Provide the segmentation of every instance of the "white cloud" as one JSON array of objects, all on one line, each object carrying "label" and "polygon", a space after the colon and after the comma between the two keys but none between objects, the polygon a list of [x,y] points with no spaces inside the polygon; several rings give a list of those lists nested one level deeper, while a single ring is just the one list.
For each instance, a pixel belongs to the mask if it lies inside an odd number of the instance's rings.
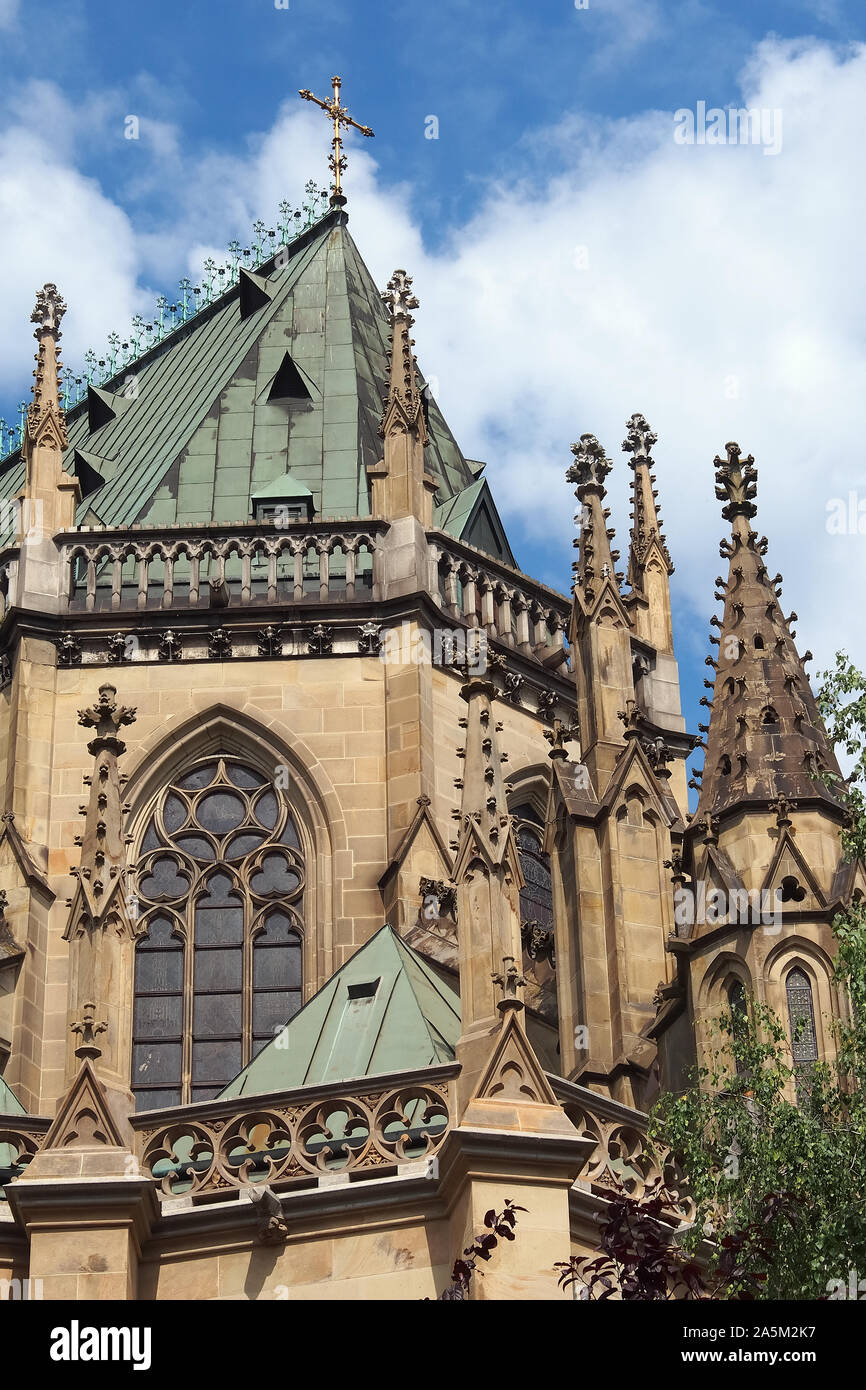
[{"label": "white cloud", "polygon": [[[468,453],[488,458],[497,495],[526,518],[538,537],[562,537],[549,580],[568,574],[571,497],[562,479],[570,441],[587,429],[598,435],[616,464],[609,486],[620,543],[627,540],[627,469],[619,448],[628,414],[643,410],[661,438],[655,453],[664,518],[682,589],[693,594],[704,622],[712,610],[710,581],[720,568],[715,541],[725,530],[714,495],[712,460],[732,438],[754,454],[759,468],[758,527],[771,535],[770,564],[786,575],[785,602],[800,612],[799,637],[821,657],[858,639],[845,598],[866,585],[866,537],[827,535],[826,502],[855,488],[866,502],[866,459],[863,454],[866,272],[860,247],[864,194],[855,172],[862,160],[859,116],[866,94],[866,49],[768,42],[760,46],[743,74],[743,101],[783,112],[783,150],[768,158],[757,148],[676,146],[668,113],[608,125],[594,122],[595,136],[581,151],[582,121],[565,121],[558,134],[561,147],[575,149],[575,173],[552,180],[544,198],[504,188],[492,195],[447,255],[412,263],[421,304],[415,333],[424,369],[439,376],[443,407]],[[377,274],[376,237],[362,206],[352,222],[361,247],[372,247]]]},{"label": "white cloud", "polygon": [[0,30],[12,28],[17,21],[19,9],[19,0],[0,0]]},{"label": "white cloud", "polygon": [[[620,544],[626,551],[628,470],[620,447],[627,415],[642,410],[661,438],[655,453],[664,518],[681,594],[692,597],[705,634],[723,524],[714,495],[712,459],[732,437],[755,455],[759,470],[759,527],[770,535],[769,565],[785,573],[785,604],[800,612],[799,639],[822,659],[857,636],[843,598],[866,587],[866,536],[830,536],[825,527],[827,500],[855,489],[866,500],[864,289],[860,114],[866,97],[866,48],[769,40],[754,51],[730,102],[782,110],[782,152],[769,158],[757,147],[677,146],[670,112],[611,122],[581,113],[523,143],[519,174],[484,194],[476,214],[435,252],[426,247],[406,189],[381,187],[373,143],[353,141],[347,180],[352,233],[380,285],[398,264],[412,272],[421,303],[415,331],[422,368],[439,380],[440,402],[467,455],[490,460],[490,480],[505,510],[520,516],[550,557],[546,580],[565,586],[570,571],[573,500],[564,479],[571,441],[586,429],[597,434],[616,465],[609,488]],[[66,320],[68,346],[124,324],[137,299],[135,272],[159,278],[200,264],[202,255],[247,232],[255,215],[270,219],[281,196],[297,197],[311,171],[324,173],[329,131],[319,114],[291,103],[241,157],[217,152],[191,160],[167,128],[162,134],[163,164],[177,188],[170,226],[140,234],[98,188],[17,129],[0,142],[0,205],[8,250],[0,274],[0,370],[8,376],[37,283],[55,277],[73,308]],[[418,160],[430,155],[419,133]]]},{"label": "white cloud", "polygon": [[36,349],[26,330],[38,287],[53,280],[74,310],[64,319],[63,353],[68,364],[79,364],[88,345],[101,346],[109,326],[123,327],[141,299],[135,283],[138,262],[134,234],[126,215],[103,194],[97,184],[61,161],[51,144],[17,125],[0,136],[0,223],[3,227],[4,256],[0,273],[0,381],[21,382],[27,353]]}]

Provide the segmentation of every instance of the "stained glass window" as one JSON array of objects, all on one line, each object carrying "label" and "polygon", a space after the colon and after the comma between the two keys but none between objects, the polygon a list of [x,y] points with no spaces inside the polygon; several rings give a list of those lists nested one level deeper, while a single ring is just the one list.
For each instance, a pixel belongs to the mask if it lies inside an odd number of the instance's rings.
[{"label": "stained glass window", "polygon": [[521,934],[523,949],[523,972],[529,983],[526,1003],[553,1020],[556,1016],[555,956],[551,871],[549,857],[543,850],[543,823],[532,805],[526,802],[515,809],[518,854],[525,882],[520,894]]},{"label": "stained glass window", "polygon": [[139,1111],[211,1098],[220,1091],[301,1007],[304,868],[297,829],[283,794],[259,772],[229,756],[197,763],[161,792],[144,830],[138,860],[138,911],[144,930],[136,948],[132,1086]]},{"label": "stained glass window", "polygon": [[796,1064],[810,1064],[818,1060],[818,1053],[811,984],[807,975],[799,966],[789,970],[786,980],[786,990],[793,1059]]}]

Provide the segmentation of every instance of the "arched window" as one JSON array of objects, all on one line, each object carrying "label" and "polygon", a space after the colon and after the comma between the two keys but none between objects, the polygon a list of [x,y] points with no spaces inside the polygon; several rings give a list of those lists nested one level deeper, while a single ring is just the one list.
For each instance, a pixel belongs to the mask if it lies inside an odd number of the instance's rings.
[{"label": "arched window", "polygon": [[146,929],[136,948],[131,1086],[140,1110],[209,1099],[217,1094],[301,1006],[304,867],[297,830],[283,793],[255,769],[229,756],[202,760],[161,791],[149,818],[138,858],[138,910]]},{"label": "arched window", "polygon": [[555,958],[551,871],[549,857],[543,850],[543,823],[532,804],[524,803],[515,808],[517,846],[525,883],[520,895],[521,931],[524,973],[531,982],[527,1002],[540,1012],[550,1017],[556,1017]]},{"label": "arched window", "polygon": [[518,850],[525,883],[520,895],[521,920],[534,922],[543,930],[553,932],[553,920],[551,876],[549,857],[543,850],[543,823],[531,804],[523,804],[515,810]]},{"label": "arched window", "polygon": [[786,979],[786,992],[793,1061],[798,1066],[806,1066],[818,1060],[818,1052],[811,983],[804,970],[795,966],[788,973]]},{"label": "arched window", "polygon": [[734,1055],[736,1073],[740,1074],[747,1070],[745,1059],[739,1053],[739,1049],[737,1045],[745,1039],[748,1033],[748,1010],[744,985],[740,979],[734,978],[727,987],[727,995],[728,1005],[731,1017],[731,1036]]}]

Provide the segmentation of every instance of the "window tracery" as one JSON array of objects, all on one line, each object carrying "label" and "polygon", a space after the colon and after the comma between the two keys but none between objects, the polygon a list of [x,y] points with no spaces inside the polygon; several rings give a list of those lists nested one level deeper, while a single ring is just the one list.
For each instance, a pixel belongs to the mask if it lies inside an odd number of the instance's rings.
[{"label": "window tracery", "polygon": [[556,965],[551,871],[549,857],[543,850],[543,824],[532,803],[522,803],[514,811],[517,846],[525,883],[520,895],[521,937],[523,948],[523,972],[529,982],[527,1003],[549,1018],[555,1018],[557,1013],[555,972]]},{"label": "window tracery", "polygon": [[304,862],[297,828],[284,794],[256,769],[233,756],[202,758],[163,789],[151,811],[138,856],[137,892],[139,916],[144,918],[144,932],[136,948],[131,1085],[140,1110],[213,1098],[300,1008],[302,983]]}]

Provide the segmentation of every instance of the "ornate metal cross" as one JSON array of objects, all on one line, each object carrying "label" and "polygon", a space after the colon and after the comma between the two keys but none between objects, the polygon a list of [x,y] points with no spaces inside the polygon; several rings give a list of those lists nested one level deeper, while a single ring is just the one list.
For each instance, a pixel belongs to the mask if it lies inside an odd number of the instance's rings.
[{"label": "ornate metal cross", "polygon": [[309,90],[301,89],[298,94],[304,99],[311,101],[320,107],[333,122],[332,154],[329,159],[329,164],[334,176],[334,186],[330,201],[332,205],[342,205],[345,201],[341,187],[341,175],[346,167],[346,159],[342,152],[341,126],[356,128],[364,137],[374,137],[373,129],[355,122],[349,115],[347,111],[340,103],[341,78],[335,75],[332,79],[333,91],[333,98],[329,101],[318,98]]}]

